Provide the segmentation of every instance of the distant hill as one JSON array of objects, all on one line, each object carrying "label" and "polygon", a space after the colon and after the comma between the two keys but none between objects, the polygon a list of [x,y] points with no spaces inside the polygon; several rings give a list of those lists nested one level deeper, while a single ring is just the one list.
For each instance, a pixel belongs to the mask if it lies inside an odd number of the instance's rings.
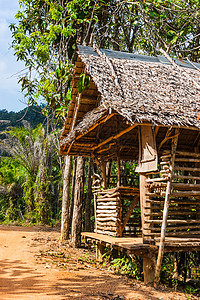
[{"label": "distant hill", "polygon": [[23,126],[22,121],[25,120],[29,122],[32,128],[34,128],[40,123],[44,124],[46,119],[42,112],[41,113],[42,107],[34,106],[30,106],[28,109],[28,111],[26,108],[18,112],[12,112],[14,111],[9,112],[5,109],[0,110],[0,132],[6,129],[6,127],[10,126],[14,127],[19,126]]}]

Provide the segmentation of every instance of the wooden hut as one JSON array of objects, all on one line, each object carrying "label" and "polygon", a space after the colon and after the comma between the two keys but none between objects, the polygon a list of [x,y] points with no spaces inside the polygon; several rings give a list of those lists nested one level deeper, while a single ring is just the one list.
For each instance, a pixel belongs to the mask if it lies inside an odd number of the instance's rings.
[{"label": "wooden hut", "polygon": [[[93,238],[100,243],[109,243],[136,253],[137,251],[144,256],[144,268],[145,282],[152,281],[154,275],[158,276],[164,251],[188,251],[200,249],[200,155],[199,151],[200,117],[200,64],[170,59],[166,56],[151,57],[114,51],[93,49],[89,47],[79,46],[79,50],[74,71],[72,91],[72,98],[60,143],[61,151],[64,155],[83,156],[92,156],[102,170],[103,188],[95,193],[95,233],[84,233],[86,237]],[[128,185],[122,182],[121,161],[130,161],[137,162],[135,173],[139,178],[139,182],[135,181]],[[111,160],[116,161],[118,168],[118,178],[116,186],[109,188],[108,175],[106,171],[106,163]],[[88,88],[79,93],[77,89],[77,83],[80,79],[81,73],[90,78],[90,83]],[[156,270],[156,275],[154,273],[155,255],[156,250],[158,252]]]}]

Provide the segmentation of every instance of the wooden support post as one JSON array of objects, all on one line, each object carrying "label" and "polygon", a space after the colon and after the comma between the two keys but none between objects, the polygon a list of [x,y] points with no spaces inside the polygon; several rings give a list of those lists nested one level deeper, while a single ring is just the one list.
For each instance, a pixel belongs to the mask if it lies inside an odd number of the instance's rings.
[{"label": "wooden support post", "polygon": [[88,171],[88,186],[86,199],[85,206],[85,231],[87,232],[91,231],[91,207],[92,193],[92,184],[93,166],[93,162],[91,156],[89,160]]},{"label": "wooden support post", "polygon": [[104,160],[103,159],[102,157],[100,165],[102,177],[103,179],[103,188],[106,189],[107,187],[106,172],[106,164]]},{"label": "wooden support post", "polygon": [[107,162],[106,169],[107,182],[107,186],[109,189],[110,185],[110,179],[112,171],[112,160],[110,160]]},{"label": "wooden support post", "polygon": [[103,260],[102,255],[103,257],[105,246],[103,243],[97,243],[96,248],[96,260],[100,262],[104,261]]},{"label": "wooden support post", "polygon": [[175,156],[178,140],[178,129],[176,129],[174,138],[172,140],[172,152],[171,161],[169,167],[169,172],[166,190],[164,205],[163,216],[161,231],[161,235],[159,248],[156,267],[155,273],[155,277],[154,286],[157,287],[159,283],[160,279],[160,274],[162,259],[163,259],[164,249],[165,238],[167,223],[168,214],[168,210],[169,206],[171,189],[173,176],[174,174],[174,168]]},{"label": "wooden support post", "polygon": [[63,192],[62,207],[61,226],[61,240],[64,241],[64,240],[69,239],[70,219],[70,214],[69,210],[70,204],[70,183],[71,173],[72,161],[72,157],[70,156],[65,156],[64,161],[65,167],[64,165],[63,178]]},{"label": "wooden support post", "polygon": [[[200,207],[199,205],[200,201],[200,197],[197,196],[196,198],[198,201],[198,203],[196,207],[196,219],[199,220],[200,218]],[[195,152],[198,156],[199,152],[199,148],[200,140],[198,140],[197,146],[194,149]],[[200,163],[198,162],[196,163],[195,164],[195,168],[200,168]],[[200,172],[196,172],[195,175],[198,178],[200,176]],[[196,185],[199,184],[200,184],[200,181],[198,180],[196,180]],[[199,139],[199,137],[197,138]]]},{"label": "wooden support post", "polygon": [[[150,236],[149,233],[152,233],[148,229],[149,224],[145,221],[150,219],[151,209],[151,203],[146,201],[149,199],[148,192],[146,180],[147,180],[149,175],[146,174],[152,172],[157,171],[158,165],[158,157],[156,143],[155,132],[153,127],[147,126],[140,126],[138,131],[139,145],[139,158],[138,165],[136,170],[140,175],[140,203],[141,209],[142,229],[143,243],[147,243]],[[149,216],[145,216],[147,212]],[[148,232],[148,238],[147,234]]]},{"label": "wooden support post", "polygon": [[81,246],[81,240],[82,220],[82,203],[83,199],[84,183],[84,158],[82,157],[78,157],[77,160],[77,164],[76,181],[75,186],[74,205],[73,216],[72,220],[71,235],[71,243],[73,247],[73,248],[77,248]]},{"label": "wooden support post", "polygon": [[95,219],[94,232],[97,232],[97,212],[96,214],[97,206],[97,196],[98,198],[97,193],[94,193],[94,215]]},{"label": "wooden support post", "polygon": [[150,251],[147,255],[143,256],[143,268],[144,280],[144,284],[148,284],[153,282],[154,280],[155,271],[156,257],[155,253],[151,252]]},{"label": "wooden support post", "polygon": [[117,157],[117,171],[118,171],[117,175],[118,173],[117,178],[117,186],[118,188],[121,184],[121,168],[120,159],[121,158]]},{"label": "wooden support post", "polygon": [[[146,195],[148,191],[146,187],[146,182],[147,178],[148,178],[146,174],[142,173],[139,175],[140,185],[140,201],[141,215],[142,227],[142,231],[143,243],[148,243],[148,240],[149,236],[145,236],[146,233],[150,233],[149,232],[147,229],[148,225],[150,228],[150,223],[148,223],[145,221],[151,218],[149,216],[145,216],[145,212],[148,213],[151,211],[151,202],[145,201],[150,198]],[[149,207],[148,209],[146,208]]]},{"label": "wooden support post", "polygon": [[139,179],[140,195],[140,202],[141,216],[142,230],[143,244],[144,242],[144,238],[143,234],[144,230],[144,209],[145,195],[146,189],[145,191],[146,180],[146,176],[142,174],[139,175]]}]

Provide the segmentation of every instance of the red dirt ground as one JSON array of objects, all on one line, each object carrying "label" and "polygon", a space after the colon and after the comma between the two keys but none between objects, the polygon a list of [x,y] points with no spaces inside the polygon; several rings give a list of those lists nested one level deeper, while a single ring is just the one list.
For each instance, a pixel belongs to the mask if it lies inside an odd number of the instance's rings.
[{"label": "red dirt ground", "polygon": [[58,231],[39,227],[28,227],[8,226],[0,225],[0,299],[36,299],[41,300],[60,299],[64,300],[68,299],[91,300],[132,300],[136,299],[141,300],[170,300],[198,299],[197,297],[191,296],[162,287],[158,291],[150,286],[145,286],[142,282],[126,278],[125,276],[121,276],[115,275],[108,271],[93,263],[94,254],[84,249],[75,250],[68,246],[67,243],[61,245]]}]

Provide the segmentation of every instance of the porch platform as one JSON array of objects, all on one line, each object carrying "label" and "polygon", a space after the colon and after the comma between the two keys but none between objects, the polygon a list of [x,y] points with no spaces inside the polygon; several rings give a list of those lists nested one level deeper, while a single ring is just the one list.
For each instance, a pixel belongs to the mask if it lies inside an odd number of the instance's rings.
[{"label": "porch platform", "polygon": [[[126,250],[130,254],[134,254],[142,256],[150,252],[157,252],[159,247],[159,238],[155,239],[155,245],[148,244],[144,244],[141,237],[113,237],[106,235],[90,232],[82,232],[82,236],[86,241],[90,241],[107,246],[113,247],[113,248],[121,250]],[[167,237],[165,241],[165,252],[179,252],[196,251],[200,251],[200,237],[181,238],[179,237]]]},{"label": "porch platform", "polygon": [[143,256],[144,255],[149,252],[155,252],[159,249],[158,248],[157,246],[148,244],[144,244],[141,237],[127,238],[129,237],[113,237],[106,235],[96,233],[88,232],[82,232],[82,237],[87,240],[85,241],[90,241],[94,242],[98,244],[103,244],[107,247],[108,246],[121,250],[125,250],[130,254],[134,254]]},{"label": "porch platform", "polygon": [[[196,251],[200,251],[200,237],[182,237],[178,236],[176,237],[166,237],[165,240],[165,252],[181,252]],[[156,244],[159,248],[159,239],[155,239],[155,246]]]}]

